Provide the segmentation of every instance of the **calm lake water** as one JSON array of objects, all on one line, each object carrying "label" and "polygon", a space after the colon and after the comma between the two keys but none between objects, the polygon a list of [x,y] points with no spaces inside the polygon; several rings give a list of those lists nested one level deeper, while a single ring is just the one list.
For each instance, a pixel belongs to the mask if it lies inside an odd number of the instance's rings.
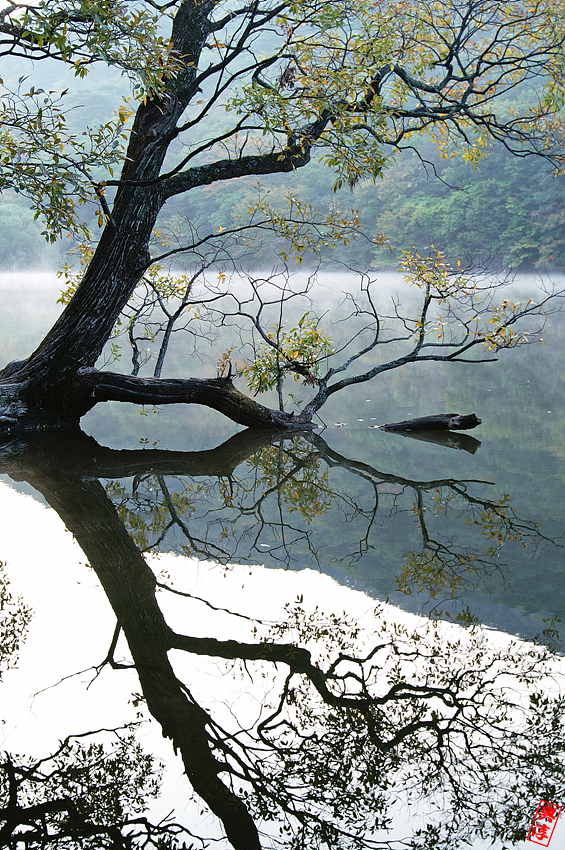
[{"label": "calm lake water", "polygon": [[[370,688],[382,695],[401,680],[414,686],[379,722],[383,739],[427,716],[426,736],[434,726],[426,711],[447,711],[447,702],[429,689],[454,686],[460,672],[479,668],[486,656],[513,659],[513,638],[521,653],[536,653],[535,639],[561,650],[560,624],[565,614],[564,550],[565,536],[565,316],[549,315],[542,344],[502,353],[497,364],[417,364],[337,395],[321,412],[326,427],[309,436],[278,440],[247,432],[207,409],[142,410],[101,404],[83,420],[83,436],[39,440],[0,454],[1,554],[12,593],[34,611],[16,666],[3,674],[1,703],[3,750],[38,758],[53,753],[63,738],[146,719],[137,736],[166,766],[162,796],[149,804],[153,820],[170,813],[189,829],[195,846],[230,847],[207,807],[194,799],[181,762],[157,724],[132,661],[141,651],[127,605],[152,612],[146,564],[162,585],[155,597],[170,629],[187,637],[249,644],[267,640],[305,645],[321,668],[350,664],[331,686],[358,699]],[[435,746],[414,736],[411,749],[398,741],[401,763],[353,761],[351,739],[362,734],[346,711],[338,722],[296,674],[289,686],[286,665],[246,659],[241,650],[220,658],[212,646],[189,650],[180,641],[168,654],[185,696],[208,711],[211,747],[232,767],[221,774],[237,793],[245,789],[265,847],[297,847],[278,828],[304,823],[295,811],[303,806],[313,820],[340,820],[341,837],[310,836],[304,846],[356,847],[353,836],[361,834],[376,847],[414,837],[432,819],[444,825],[420,846],[483,846],[532,847],[510,829],[528,829],[540,798],[565,801],[565,783],[554,778],[564,752],[546,753],[537,773],[528,767],[531,753],[504,767],[504,775],[495,781],[506,738],[511,752],[513,723],[520,727],[519,708],[537,689],[557,699],[564,686],[561,654],[550,660],[546,678],[521,683],[507,725],[498,717],[499,750],[477,757],[476,770],[450,746],[442,785]],[[0,354],[2,364],[30,352],[57,314],[55,277],[5,275],[1,276]],[[425,440],[378,430],[379,423],[450,411],[478,414],[483,424],[468,434]],[[259,786],[277,787],[294,792],[283,812],[259,801]],[[213,359],[192,369],[178,349],[172,360],[180,374],[209,374]],[[490,669],[499,697],[518,662],[505,671],[497,660]],[[384,659],[376,652],[361,675],[349,656],[368,658],[378,642],[394,648]],[[533,728],[547,743],[547,706]],[[558,822],[551,847],[565,847],[565,827]],[[323,750],[315,769],[310,765],[314,738]],[[469,739],[486,731],[467,716]],[[535,280],[522,279],[519,288],[533,294]],[[284,703],[284,723],[268,725]],[[453,775],[461,778],[466,793],[454,791]],[[417,688],[427,688],[425,708],[419,703]],[[500,698],[480,693],[483,707]],[[386,287],[398,287],[398,279],[386,276]],[[476,684],[461,684],[467,698]],[[496,832],[506,816],[508,832]],[[267,738],[276,755],[265,755]],[[474,634],[486,642],[479,651]],[[447,724],[458,725],[457,711]],[[542,676],[543,661],[533,667]]]}]

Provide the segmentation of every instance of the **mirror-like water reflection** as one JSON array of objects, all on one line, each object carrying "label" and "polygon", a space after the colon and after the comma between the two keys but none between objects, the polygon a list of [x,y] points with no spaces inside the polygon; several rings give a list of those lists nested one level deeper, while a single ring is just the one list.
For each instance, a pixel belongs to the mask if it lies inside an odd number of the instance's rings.
[{"label": "mirror-like water reflection", "polygon": [[[214,439],[214,417],[196,428],[194,414],[108,413],[113,435],[101,437],[102,418],[87,417],[85,433],[6,442],[0,452],[4,576],[1,602],[4,741],[0,834],[4,846],[115,847],[461,847],[465,841],[521,847],[539,799],[563,800],[563,678],[558,621],[563,610],[563,493],[564,463],[561,325],[556,325],[551,369],[543,368],[544,351],[525,350],[468,385],[455,376],[423,370],[348,396],[348,408],[330,408],[327,431],[284,439],[250,431]],[[478,413],[485,423],[477,432],[429,441],[381,432],[371,424],[448,409]],[[160,769],[149,753],[166,764],[161,797],[156,797]],[[479,620],[528,641],[473,625]]]}]

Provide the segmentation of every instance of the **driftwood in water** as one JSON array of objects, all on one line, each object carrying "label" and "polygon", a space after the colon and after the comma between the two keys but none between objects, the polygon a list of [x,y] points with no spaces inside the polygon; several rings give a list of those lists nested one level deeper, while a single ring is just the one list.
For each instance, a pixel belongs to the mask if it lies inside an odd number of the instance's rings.
[{"label": "driftwood in water", "polygon": [[481,424],[481,420],[474,414],[462,415],[456,413],[435,415],[381,425],[381,430],[390,431],[425,431],[466,430],[471,429]]}]

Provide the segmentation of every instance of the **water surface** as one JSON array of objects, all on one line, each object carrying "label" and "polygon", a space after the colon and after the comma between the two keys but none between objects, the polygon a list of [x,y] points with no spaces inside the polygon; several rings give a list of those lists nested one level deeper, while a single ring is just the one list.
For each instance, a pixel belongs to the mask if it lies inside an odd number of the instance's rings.
[{"label": "water surface", "polygon": [[[402,675],[427,686],[476,662],[472,622],[479,622],[490,652],[512,655],[511,640],[518,636],[520,652],[538,652],[530,642],[537,637],[558,649],[565,602],[563,559],[565,455],[564,398],[565,323],[560,315],[549,317],[542,344],[502,354],[498,363],[477,366],[417,364],[336,396],[321,412],[326,427],[290,440],[245,432],[212,411],[177,407],[141,411],[121,405],[100,405],[82,421],[83,435],[39,439],[3,449],[1,490],[3,531],[0,552],[14,597],[19,595],[34,612],[16,669],[3,673],[3,750],[40,757],[53,752],[65,736],[118,727],[161,712],[155,680],[138,676],[143,651],[158,652],[157,625],[148,629],[145,651],[138,623],[163,616],[170,629],[192,639],[254,643],[259,638],[308,646],[322,668],[343,653],[367,654],[379,639],[401,648]],[[252,754],[260,739],[244,737],[267,721],[282,698],[288,731],[302,718],[306,735],[323,737],[308,712],[314,698],[297,675],[285,685],[286,666],[231,657],[187,653],[180,645],[167,653],[183,693],[214,717],[213,736],[220,756],[232,764],[235,791],[244,782],[234,764],[257,770]],[[414,790],[425,771],[417,737],[402,752],[405,769],[384,760],[380,769],[397,778],[392,795],[384,772],[370,792],[361,780],[362,766],[343,784],[351,754],[335,735],[333,763],[325,784],[338,812],[356,811],[346,785],[359,782],[357,817],[374,810],[375,823],[364,828],[365,838],[375,842],[413,837],[441,800],[443,825],[450,823],[444,787]],[[57,313],[55,279],[2,276],[1,352],[6,361],[29,353]],[[192,796],[181,762],[153,719],[138,730],[139,739],[168,765],[162,797],[149,807],[154,819],[175,810],[175,817],[208,841],[222,835],[215,818]],[[547,754],[534,782],[514,764],[516,796],[482,794],[464,765],[458,767],[480,812],[496,804],[526,830],[542,793],[564,797],[553,776],[559,752]],[[449,411],[478,414],[483,424],[470,433],[425,440],[378,430],[378,423]],[[329,815],[318,796],[312,750],[301,743],[305,783],[298,794],[320,817]],[[275,827],[287,822],[266,808],[256,819],[262,825],[264,846],[291,846]],[[271,783],[278,769],[290,788],[301,774],[289,739],[287,766],[272,762]],[[464,834],[464,806],[453,803],[454,834],[444,846],[458,846],[464,835],[481,847],[477,834]],[[394,680],[390,658],[365,675],[377,691]],[[553,663],[550,695],[557,695],[564,684],[559,655]],[[428,649],[411,657],[415,628]],[[316,769],[321,778],[332,762],[325,749]],[[412,723],[400,702],[395,723]],[[390,833],[379,819],[385,811],[394,816]],[[492,810],[484,834],[496,836]],[[548,708],[539,711],[539,731],[549,718]],[[340,686],[360,696],[347,675]],[[175,352],[175,368],[184,368],[182,350]],[[506,846],[532,846],[506,836]],[[273,727],[266,736],[284,746]],[[152,574],[163,587],[153,595]],[[423,713],[435,709],[430,695]],[[162,679],[161,693],[174,686]]]}]

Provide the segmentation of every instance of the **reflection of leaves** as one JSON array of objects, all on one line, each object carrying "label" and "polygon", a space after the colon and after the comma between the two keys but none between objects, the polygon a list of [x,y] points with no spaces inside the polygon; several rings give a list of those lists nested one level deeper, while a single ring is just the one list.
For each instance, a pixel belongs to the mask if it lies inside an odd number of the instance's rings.
[{"label": "reflection of leaves", "polygon": [[[511,506],[511,496],[489,497],[489,482],[448,479],[421,481],[383,472],[366,463],[351,460],[330,449],[318,434],[276,441],[250,453],[236,475],[233,468],[223,466],[216,472],[207,457],[195,465],[197,472],[183,474],[183,460],[171,461],[167,452],[139,453],[145,464],[131,469],[125,475],[133,475],[135,469],[147,470],[134,475],[133,484],[111,478],[105,488],[133,540],[143,551],[163,549],[226,563],[249,561],[257,551],[263,560],[306,565],[308,557],[318,565],[351,569],[372,548],[387,558],[398,552],[397,590],[411,595],[423,591],[432,599],[436,615],[440,609],[443,597],[459,599],[467,587],[477,588],[494,577],[504,580],[506,565],[517,547],[528,547],[528,554],[549,541],[535,522],[520,517]],[[381,531],[382,527],[404,524],[391,543]],[[312,520],[318,517],[325,533],[312,538]],[[338,531],[346,521],[348,532],[346,537]],[[406,521],[413,516],[414,526]]]},{"label": "reflection of leaves", "polygon": [[[297,665],[287,678],[281,699],[258,728],[260,743],[267,749],[252,769],[260,774],[246,800],[255,815],[277,823],[289,837],[287,847],[377,847],[373,832],[391,824],[392,804],[399,796],[410,805],[437,803],[437,815],[427,815],[428,824],[403,846],[458,848],[480,834],[486,839],[524,840],[524,825],[516,814],[533,799],[561,788],[564,700],[545,694],[552,656],[543,649],[511,642],[499,648],[481,628],[449,632],[438,622],[420,626],[415,630],[384,621],[384,609],[375,610],[376,638],[357,629],[352,637],[350,621],[304,612],[298,604],[289,613],[289,619],[270,632],[273,637],[299,636],[301,645],[309,644],[322,661],[316,665],[320,678]],[[329,691],[324,697],[322,681]]]},{"label": "reflection of leaves", "polygon": [[19,646],[24,637],[32,615],[31,609],[26,606],[20,598],[14,599],[9,590],[9,583],[4,572],[4,566],[0,561],[0,676],[7,670],[16,666]]},{"label": "reflection of leaves", "polygon": [[180,492],[169,493],[170,503],[165,500],[158,476],[150,475],[135,479],[135,486],[130,493],[121,481],[107,481],[105,488],[108,495],[112,500],[124,525],[138,548],[145,550],[154,545],[155,541],[160,539],[171,525],[171,508],[185,520],[196,510],[191,497],[193,491],[200,491],[199,487],[190,486]]},{"label": "reflection of leaves", "polygon": [[7,754],[0,768],[0,823],[0,838],[4,847],[10,839],[31,848],[50,846],[68,849],[133,847],[132,838],[143,835],[143,846],[171,846],[147,840],[153,828],[145,819],[136,817],[145,810],[149,801],[158,795],[162,768],[150,754],[145,753],[136,740],[133,726],[120,730],[114,730],[114,742],[110,745],[94,738],[92,733],[82,736],[70,736],[63,741],[56,752],[44,758],[35,759]]},{"label": "reflection of leaves", "polygon": [[[413,511],[422,534],[422,549],[406,553],[403,567],[397,579],[397,589],[409,595],[424,591],[435,601],[446,590],[452,598],[476,577],[481,581],[502,568],[498,556],[506,543],[520,543],[525,547],[531,544],[534,548],[540,545],[545,539],[539,529],[539,523],[521,519],[511,505],[511,497],[508,493],[494,501],[473,496],[462,486],[450,487],[437,487],[432,498],[426,498],[423,490],[417,491]],[[458,538],[454,536],[453,521],[462,521],[471,530],[479,529],[486,543],[480,548],[471,537],[472,544],[467,543],[460,528]],[[433,523],[443,517],[450,521],[450,537],[444,537],[433,528]]]},{"label": "reflection of leaves", "polygon": [[346,617],[345,613],[338,615],[334,613],[325,614],[317,605],[312,611],[305,610],[301,596],[294,604],[285,606],[285,615],[283,621],[273,626],[270,633],[270,637],[288,640],[290,637],[293,643],[308,646],[321,659],[328,661],[333,652],[350,652],[354,650],[361,631],[361,627],[356,619],[351,617]]},{"label": "reflection of leaves", "polygon": [[328,485],[328,470],[321,471],[322,458],[313,451],[306,441],[298,439],[294,441],[290,449],[286,449],[283,445],[270,445],[251,457],[247,463],[260,472],[259,483],[267,490],[276,488],[280,498],[286,505],[289,512],[299,511],[309,524],[314,518],[323,514],[333,506],[334,496]]}]

